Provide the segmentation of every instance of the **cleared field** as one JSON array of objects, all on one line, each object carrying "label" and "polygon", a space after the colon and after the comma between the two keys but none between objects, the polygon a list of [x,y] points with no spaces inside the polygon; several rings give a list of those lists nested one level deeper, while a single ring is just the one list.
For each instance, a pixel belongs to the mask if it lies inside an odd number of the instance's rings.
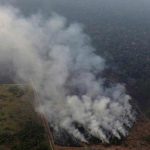
[{"label": "cleared field", "polygon": [[32,89],[26,86],[18,85],[13,85],[9,84],[11,85],[0,85],[0,150],[50,150],[48,142],[44,129],[40,120],[36,112],[35,112],[32,104],[34,97]]}]

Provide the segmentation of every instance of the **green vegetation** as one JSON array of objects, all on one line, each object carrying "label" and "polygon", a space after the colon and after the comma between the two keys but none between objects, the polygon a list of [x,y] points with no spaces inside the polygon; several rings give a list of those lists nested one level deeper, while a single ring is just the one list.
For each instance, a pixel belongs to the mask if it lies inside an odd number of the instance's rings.
[{"label": "green vegetation", "polygon": [[14,96],[19,97],[23,96],[25,93],[25,91],[23,89],[18,87],[19,86],[13,85],[15,86],[10,86],[8,89],[8,91],[14,95]]},{"label": "green vegetation", "polygon": [[[31,150],[29,149],[36,150],[49,150],[48,144],[44,141],[46,141],[44,133],[44,128],[40,125],[34,122],[30,121],[28,122],[26,122],[26,123],[22,129],[16,134],[16,138],[18,142],[19,139],[19,142],[17,144],[15,143],[12,148],[14,150]],[[44,138],[45,140],[43,140]]]},{"label": "green vegetation", "polygon": [[14,140],[14,135],[12,133],[7,131],[7,132],[0,133],[0,145],[3,144],[8,144],[13,142]]},{"label": "green vegetation", "polygon": [[13,85],[1,85],[0,88],[0,140],[0,150],[49,150],[49,146],[44,129],[32,105],[33,101],[33,93],[31,89],[26,87]]}]

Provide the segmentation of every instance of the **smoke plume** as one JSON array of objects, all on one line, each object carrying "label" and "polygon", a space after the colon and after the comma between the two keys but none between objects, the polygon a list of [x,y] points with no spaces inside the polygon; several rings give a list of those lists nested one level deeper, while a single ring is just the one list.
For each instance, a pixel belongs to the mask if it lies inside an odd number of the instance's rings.
[{"label": "smoke plume", "polygon": [[115,137],[119,139],[123,136],[127,136],[128,132],[127,128],[131,127],[135,119],[134,113],[130,104],[130,96],[126,94],[125,87],[119,83],[108,87],[104,85],[105,79],[101,77],[101,74],[105,68],[105,60],[99,56],[95,54],[95,49],[91,46],[89,37],[85,34],[84,34],[82,25],[76,23],[68,24],[65,18],[53,13],[47,20],[40,14],[36,14],[26,18],[16,9],[11,7],[0,7],[0,64],[10,64],[15,71],[18,78],[26,82],[33,82],[33,84],[40,97],[40,102],[36,109],[36,110],[45,115],[55,131],[57,131],[61,128],[77,139],[84,142],[88,142],[85,136],[76,125],[77,124],[81,126],[90,135],[99,139],[103,142],[109,142],[111,137]]}]

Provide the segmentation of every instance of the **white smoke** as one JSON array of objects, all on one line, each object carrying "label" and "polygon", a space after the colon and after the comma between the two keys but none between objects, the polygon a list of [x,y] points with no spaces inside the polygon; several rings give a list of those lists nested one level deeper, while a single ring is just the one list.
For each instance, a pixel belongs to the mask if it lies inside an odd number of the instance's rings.
[{"label": "white smoke", "polygon": [[31,16],[27,18],[23,17],[18,10],[11,7],[0,7],[0,64],[9,62],[15,69],[19,78],[26,82],[30,82],[32,80],[35,87],[40,96],[40,105],[36,108],[39,112],[44,113],[54,129],[62,128],[79,140],[86,142],[84,135],[75,125],[74,123],[78,123],[91,135],[98,138],[104,142],[109,142],[111,135],[119,139],[128,134],[127,127],[131,127],[135,119],[135,115],[129,102],[130,96],[126,94],[124,86],[120,84],[113,85],[107,88],[104,85],[105,79],[100,76],[105,67],[105,62],[103,58],[95,54],[95,49],[91,46],[89,37],[84,33],[81,25],[75,23],[70,25],[67,23],[65,18],[54,14],[47,20],[39,14]]}]

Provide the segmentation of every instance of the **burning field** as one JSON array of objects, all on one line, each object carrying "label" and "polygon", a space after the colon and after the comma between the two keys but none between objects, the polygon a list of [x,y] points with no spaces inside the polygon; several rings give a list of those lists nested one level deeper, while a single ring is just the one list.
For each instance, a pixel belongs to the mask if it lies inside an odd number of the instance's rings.
[{"label": "burning field", "polygon": [[[73,143],[69,137],[67,132],[63,132],[62,136],[56,141],[55,137],[48,138],[50,133],[51,134],[54,132],[50,131],[52,133],[46,132],[51,128],[47,129],[46,125],[47,121],[35,112],[33,107],[34,97],[36,98],[35,92],[29,86],[25,85],[16,85],[13,84],[9,85],[0,85],[0,106],[1,110],[0,115],[0,150],[25,150],[29,149],[33,150],[50,150],[48,149],[57,150],[130,150],[150,150],[150,123],[149,119],[144,116],[140,115],[133,127],[130,131],[128,137],[121,140],[114,139],[109,143],[99,143],[99,139],[97,142],[92,140],[87,144],[73,140]],[[53,136],[59,136],[54,134],[53,134]],[[50,142],[52,145],[49,146]]]},{"label": "burning field", "polygon": [[[48,121],[54,133],[54,137],[58,142],[60,138],[64,137],[64,143],[67,144],[68,140],[72,143],[78,144],[80,142],[87,143],[91,143],[92,139],[97,142],[110,143],[114,138],[119,140],[127,136],[129,131],[136,119],[136,114],[130,103],[131,98],[127,93],[124,85],[119,83],[106,83],[106,79],[102,75],[103,71],[109,66],[105,66],[105,60],[100,56],[95,54],[95,50],[90,43],[90,39],[83,31],[82,25],[75,23],[70,25],[65,18],[55,14],[51,15],[47,20],[40,14],[34,14],[29,17],[24,17],[19,10],[10,6],[4,6],[0,8],[0,54],[0,63],[6,69],[9,63],[9,70],[15,72],[14,80],[28,83],[32,83],[32,84],[39,96],[39,102],[35,107],[36,111],[44,115]],[[7,75],[8,71],[4,73]]]},{"label": "burning field", "polygon": [[[149,40],[150,28],[149,7],[139,2],[122,2],[118,0],[112,0],[111,2],[94,0],[91,2],[87,0],[85,4],[82,0],[77,2],[69,0],[46,0],[42,1],[30,0],[0,0],[0,101],[0,150],[79,150],[150,150],[150,121],[144,114],[150,114],[149,106],[150,74],[150,61]],[[55,8],[56,3],[60,6],[60,11]],[[52,4],[53,9],[47,4]]]}]

